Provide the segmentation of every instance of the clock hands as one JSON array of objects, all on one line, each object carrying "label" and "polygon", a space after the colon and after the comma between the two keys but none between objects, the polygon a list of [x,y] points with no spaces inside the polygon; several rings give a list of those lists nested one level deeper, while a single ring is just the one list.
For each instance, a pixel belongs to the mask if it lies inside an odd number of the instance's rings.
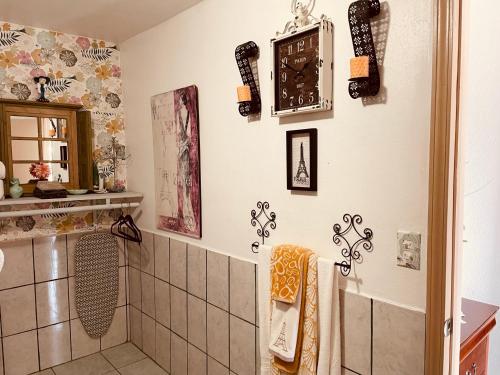
[{"label": "clock hands", "polygon": [[287,63],[284,63],[285,66],[294,71],[297,73],[299,73],[299,71],[294,68]]}]

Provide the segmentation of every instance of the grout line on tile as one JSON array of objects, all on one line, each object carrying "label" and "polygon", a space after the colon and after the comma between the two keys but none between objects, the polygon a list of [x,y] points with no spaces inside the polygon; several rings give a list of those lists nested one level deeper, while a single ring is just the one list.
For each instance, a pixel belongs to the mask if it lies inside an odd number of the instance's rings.
[{"label": "grout line on tile", "polygon": [[371,345],[370,357],[371,355],[370,362],[370,373],[373,375],[373,364],[374,354],[373,356],[374,350],[373,346],[374,338],[374,303],[373,299],[370,299],[371,303]]},{"label": "grout line on tile", "polygon": [[341,366],[341,367],[353,373],[353,374],[360,375],[361,375],[361,374],[355,371],[354,371],[351,369],[342,365]]},{"label": "grout line on tile", "polygon": [[228,352],[229,350],[228,357],[229,368],[231,372],[232,365],[231,367],[231,257],[228,257],[228,308],[229,312],[228,317]]},{"label": "grout line on tile", "polygon": [[[1,348],[2,360],[2,364],[3,374],[5,374],[6,373],[5,368],[5,358],[3,340],[2,338],[0,341]],[[2,317],[1,310],[2,306],[0,304],[0,327],[2,323]],[[3,334],[3,330],[2,328],[2,332]]]},{"label": "grout line on tile", "polygon": [[[33,285],[34,301],[35,314],[36,332],[37,339],[36,342],[37,346],[38,362],[38,369],[39,371],[41,367],[40,354],[39,336],[38,325],[38,318],[37,301],[37,297],[36,284]],[[33,271],[34,283],[36,279],[35,270],[35,262],[34,245],[34,241],[33,239],[31,240],[32,244],[33,268]]]}]

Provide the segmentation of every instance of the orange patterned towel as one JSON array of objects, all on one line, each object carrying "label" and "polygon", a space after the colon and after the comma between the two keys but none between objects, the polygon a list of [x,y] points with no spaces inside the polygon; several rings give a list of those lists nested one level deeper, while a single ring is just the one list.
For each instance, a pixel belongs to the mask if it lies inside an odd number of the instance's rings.
[{"label": "orange patterned towel", "polygon": [[307,263],[304,267],[307,274],[306,280],[302,280],[307,284],[303,296],[305,300],[301,317],[300,336],[299,338],[300,342],[297,346],[297,352],[294,361],[290,363],[284,362],[275,356],[271,359],[271,365],[272,375],[317,375],[318,347],[319,345],[318,338],[318,269],[317,265],[318,259],[315,253],[307,256]]},{"label": "orange patterned towel", "polygon": [[271,259],[271,296],[272,300],[279,301],[292,304],[295,303],[300,286],[304,256],[310,251],[300,246],[285,244],[274,247]]}]

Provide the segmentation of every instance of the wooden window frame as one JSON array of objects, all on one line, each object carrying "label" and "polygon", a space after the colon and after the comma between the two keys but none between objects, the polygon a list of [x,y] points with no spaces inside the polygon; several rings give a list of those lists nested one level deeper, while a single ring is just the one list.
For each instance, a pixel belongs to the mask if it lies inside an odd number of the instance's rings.
[{"label": "wooden window frame", "polygon": [[[39,160],[16,160],[15,163],[32,163],[42,161],[48,163],[64,163],[68,165],[69,171],[69,182],[62,184],[68,189],[75,189],[80,187],[79,150],[92,148],[92,145],[79,145],[78,138],[79,132],[78,125],[77,112],[82,110],[82,106],[53,103],[46,103],[30,102],[2,99],[0,103],[0,158],[6,166],[7,174],[5,182],[6,188],[13,175],[12,145],[10,141],[18,139],[34,140],[38,142],[39,148]],[[11,125],[10,116],[37,117],[38,131],[38,137],[11,137]],[[60,118],[66,120],[67,134],[65,139],[59,139],[43,137],[41,126],[41,118]],[[62,141],[67,142],[68,148],[68,160],[43,160],[43,140],[48,141]],[[31,194],[36,186],[32,183],[22,184],[25,194]],[[84,163],[88,167],[88,160]],[[88,170],[84,173],[88,176]],[[88,142],[88,138],[84,141]]]}]

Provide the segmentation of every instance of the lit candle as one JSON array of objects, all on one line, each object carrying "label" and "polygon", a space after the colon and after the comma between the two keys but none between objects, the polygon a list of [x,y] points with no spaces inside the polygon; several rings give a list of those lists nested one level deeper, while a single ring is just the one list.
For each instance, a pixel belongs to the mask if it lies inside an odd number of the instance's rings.
[{"label": "lit candle", "polygon": [[238,102],[248,102],[252,100],[251,97],[251,90],[250,86],[246,85],[242,86],[239,86],[237,89]]},{"label": "lit candle", "polygon": [[350,80],[356,80],[366,78],[370,77],[369,76],[369,56],[360,56],[358,57],[352,58],[350,61],[350,68],[351,76]]}]

